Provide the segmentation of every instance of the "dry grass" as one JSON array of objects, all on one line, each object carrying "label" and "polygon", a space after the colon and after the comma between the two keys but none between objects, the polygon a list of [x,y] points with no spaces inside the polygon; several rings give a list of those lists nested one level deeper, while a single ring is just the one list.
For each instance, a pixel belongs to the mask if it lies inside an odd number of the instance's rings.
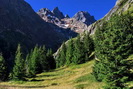
[{"label": "dry grass", "polygon": [[[71,66],[69,67],[64,67],[54,70],[55,71],[39,74],[38,74],[36,78],[31,78],[27,80],[29,81],[14,81],[4,82],[0,83],[0,89],[33,89],[31,88],[38,89],[97,89],[101,87],[101,83],[96,82],[93,78],[91,80],[91,77],[87,79],[84,80],[85,77],[83,76],[91,75],[92,69],[92,67],[94,63],[94,61],[90,61],[90,62],[84,64]],[[78,79],[80,80],[81,78],[81,81],[77,81]],[[83,82],[82,80],[83,78]],[[76,81],[78,82],[75,82]]]}]

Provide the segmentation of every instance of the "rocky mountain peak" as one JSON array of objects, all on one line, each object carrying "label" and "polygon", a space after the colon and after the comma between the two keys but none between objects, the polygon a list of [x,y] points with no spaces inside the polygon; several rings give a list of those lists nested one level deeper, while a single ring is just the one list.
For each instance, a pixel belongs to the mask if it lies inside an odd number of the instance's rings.
[{"label": "rocky mountain peak", "polygon": [[65,17],[61,11],[60,11],[58,7],[55,7],[52,11],[52,12],[57,18],[61,19],[65,18]]},{"label": "rocky mountain peak", "polygon": [[46,8],[44,8],[40,9],[37,13],[42,17],[47,16],[52,16],[53,14],[50,10]]},{"label": "rocky mountain peak", "polygon": [[66,13],[65,18],[69,18],[71,17],[67,14]]},{"label": "rocky mountain peak", "polygon": [[78,21],[80,21],[88,25],[89,25],[95,22],[96,21],[93,15],[92,17],[88,12],[84,11],[79,11],[79,12],[75,14],[73,18],[74,18]]},{"label": "rocky mountain peak", "polygon": [[53,12],[58,11],[60,12],[59,8],[57,7],[56,6],[53,10]]},{"label": "rocky mountain peak", "polygon": [[40,12],[49,12],[51,11],[47,8],[43,8],[38,11]]},{"label": "rocky mountain peak", "polygon": [[51,12],[50,10],[46,8],[40,9],[37,13],[44,21],[54,24],[60,27],[61,28],[66,29],[70,29],[75,32],[78,33],[80,33],[87,29],[88,25],[89,25],[96,21],[93,16],[91,16],[88,12],[84,11],[80,11],[77,13],[76,13],[74,17],[70,18],[68,14],[65,15],[65,17],[61,11],[60,11],[58,7],[55,7]]}]

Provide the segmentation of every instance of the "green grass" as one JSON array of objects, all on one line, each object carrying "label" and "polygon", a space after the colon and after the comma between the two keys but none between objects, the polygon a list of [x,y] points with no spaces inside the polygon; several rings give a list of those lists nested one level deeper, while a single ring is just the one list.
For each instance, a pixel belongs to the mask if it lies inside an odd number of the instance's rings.
[{"label": "green grass", "polygon": [[75,83],[83,82],[87,82],[85,81],[90,82],[96,82],[96,81],[93,75],[91,74],[87,74],[85,75],[80,77],[75,80]]},{"label": "green grass", "polygon": [[[78,85],[74,86],[78,89],[85,89],[83,88],[89,89],[87,88],[92,89],[94,88],[92,87],[96,87],[93,89],[97,89],[101,87],[102,85],[103,87],[103,83],[99,82],[100,83],[97,82],[92,74],[87,74],[85,75],[80,77],[73,81]],[[98,85],[94,85],[97,84],[98,83]]]},{"label": "green grass", "polygon": [[130,89],[133,89],[133,81],[129,81],[131,82],[128,82],[128,86],[132,88]]},{"label": "green grass", "polygon": [[[45,89],[43,88],[48,89],[85,89],[83,88],[90,89],[97,89],[102,87],[100,86],[102,83],[95,81],[95,79],[92,74],[91,76],[92,71],[93,63],[94,65],[94,60],[91,61],[84,64],[76,65],[72,65],[69,67],[64,67],[56,69],[50,72],[40,73],[42,74],[37,74],[35,78],[27,78],[27,81],[13,81],[1,82],[0,85],[0,89],[1,89],[1,85],[2,87],[3,85],[9,87],[16,87],[14,88],[16,89],[33,89],[31,88],[38,89]],[[15,89],[13,88],[11,88],[11,89]]]}]

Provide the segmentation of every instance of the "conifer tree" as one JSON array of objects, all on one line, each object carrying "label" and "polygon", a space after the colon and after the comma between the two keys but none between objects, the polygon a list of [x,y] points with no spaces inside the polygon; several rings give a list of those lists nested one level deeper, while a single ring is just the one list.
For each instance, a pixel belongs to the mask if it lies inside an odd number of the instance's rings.
[{"label": "conifer tree", "polygon": [[94,44],[92,38],[91,38],[89,33],[84,33],[83,46],[84,44],[83,49],[84,47],[85,60],[85,61],[89,61],[90,60],[89,57],[94,50]]},{"label": "conifer tree", "polygon": [[28,78],[30,74],[30,68],[31,70],[30,66],[31,67],[30,59],[30,55],[29,52],[26,56],[25,63],[25,73]]},{"label": "conifer tree", "polygon": [[72,62],[73,50],[74,50],[73,47],[74,49],[73,44],[73,40],[71,38],[68,42],[66,53],[66,65],[70,65]]},{"label": "conifer tree", "polygon": [[80,37],[80,35],[75,39],[74,44],[74,48],[72,58],[72,63],[77,64],[84,63],[85,62],[84,59],[84,50],[81,44]]},{"label": "conifer tree", "polygon": [[19,80],[25,79],[24,78],[25,74],[24,73],[24,59],[22,57],[21,48],[20,44],[19,44],[17,49],[15,57],[15,61],[12,74],[12,79]]},{"label": "conifer tree", "polygon": [[39,51],[40,49],[39,54],[41,56],[37,57],[39,58],[38,61],[39,59],[38,65],[39,63],[38,67],[40,67],[36,70],[40,70],[40,72],[48,71],[49,70],[49,66],[47,57],[46,53],[47,54],[45,46],[44,46],[40,47]]},{"label": "conifer tree", "polygon": [[35,47],[33,50],[31,50],[30,54],[27,55],[26,60],[27,68],[26,66],[27,70],[27,75],[30,77],[34,77],[37,73],[41,73],[42,72],[47,71],[54,67],[55,69],[55,60],[53,58],[52,54],[52,50],[50,49],[47,53],[45,46],[40,47],[36,46]]},{"label": "conifer tree", "polygon": [[93,74],[95,75],[96,79],[105,80],[107,84],[105,87],[107,89],[122,89],[126,88],[126,82],[128,81],[129,77],[130,69],[130,65],[128,65],[129,61],[125,59],[127,59],[129,55],[133,53],[133,46],[132,48],[133,42],[133,29],[132,31],[133,26],[131,25],[133,20],[132,21],[132,17],[129,15],[123,15],[119,16],[112,17],[110,21],[103,24],[102,28],[98,29],[96,32],[95,41],[96,53],[96,57],[98,58],[97,62],[94,67]]},{"label": "conifer tree", "polygon": [[56,67],[56,62],[53,56],[53,54],[52,49],[48,49],[47,52],[46,56],[48,61],[48,66],[49,64],[48,69],[48,70],[53,69],[57,68]]},{"label": "conifer tree", "polygon": [[36,47],[32,50],[31,51],[27,56],[26,58],[27,68],[27,73],[28,77],[34,77],[36,75],[37,71],[36,71],[38,67],[37,65],[38,63],[37,64],[38,56],[38,52],[39,54],[38,47],[39,46],[34,46]]},{"label": "conifer tree", "polygon": [[8,72],[6,63],[1,53],[0,56],[0,81],[5,81],[3,80],[7,79]]},{"label": "conifer tree", "polygon": [[59,53],[57,58],[57,62],[58,62],[56,66],[59,67],[64,66],[66,62],[66,46],[64,42],[63,43],[61,49],[60,48]]}]

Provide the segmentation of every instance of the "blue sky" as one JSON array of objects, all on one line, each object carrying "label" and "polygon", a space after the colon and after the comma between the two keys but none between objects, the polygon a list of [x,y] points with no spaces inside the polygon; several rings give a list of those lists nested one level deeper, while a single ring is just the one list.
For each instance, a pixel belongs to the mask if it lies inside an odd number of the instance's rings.
[{"label": "blue sky", "polygon": [[97,19],[97,20],[103,17],[115,4],[115,2],[118,0],[24,0],[29,3],[36,12],[40,9],[43,8],[47,8],[51,10],[56,7],[59,7],[60,11],[61,11],[65,14],[68,14],[70,17],[75,16],[73,15],[79,11],[87,11]]}]

